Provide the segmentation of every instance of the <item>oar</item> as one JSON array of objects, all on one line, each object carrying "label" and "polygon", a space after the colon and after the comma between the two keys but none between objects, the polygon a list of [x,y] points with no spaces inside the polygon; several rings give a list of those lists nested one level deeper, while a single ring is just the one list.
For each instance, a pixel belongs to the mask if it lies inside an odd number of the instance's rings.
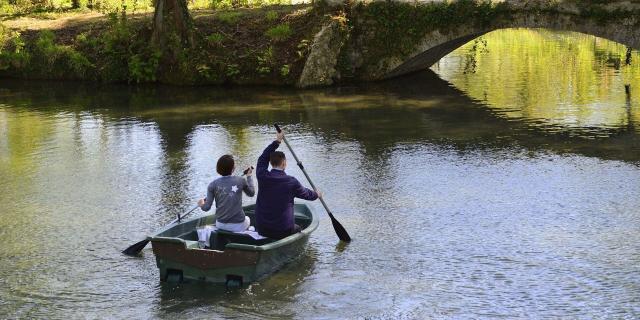
[{"label": "oar", "polygon": [[[330,218],[335,231],[339,239],[346,242],[350,242],[351,238],[344,227],[337,221],[330,210],[322,197],[320,197],[320,201],[328,214]],[[317,190],[311,179],[304,168],[303,164],[298,158],[285,137],[282,137],[286,145],[296,161],[298,166],[302,171],[313,189],[317,191]],[[280,127],[275,123],[275,127],[278,133],[282,132],[281,131]]]},{"label": "oar", "polygon": [[[138,255],[141,250],[148,244],[150,240],[149,239],[145,239],[129,247],[123,251],[121,252],[127,255],[134,256]],[[189,214],[199,207],[198,205],[182,215],[178,215],[177,218],[170,222],[168,225],[170,225],[176,222],[180,222],[182,218],[186,217]],[[250,166],[250,167],[244,170],[242,176],[246,175],[250,169],[253,169],[253,166]]]},{"label": "oar", "polygon": [[[147,239],[143,240],[132,245],[123,251],[121,252],[127,255],[133,256],[137,256],[144,247],[151,241],[148,237]],[[182,215],[177,215],[179,216],[168,224],[169,225],[181,220],[181,219],[185,217],[196,209],[200,207],[198,205]]]}]

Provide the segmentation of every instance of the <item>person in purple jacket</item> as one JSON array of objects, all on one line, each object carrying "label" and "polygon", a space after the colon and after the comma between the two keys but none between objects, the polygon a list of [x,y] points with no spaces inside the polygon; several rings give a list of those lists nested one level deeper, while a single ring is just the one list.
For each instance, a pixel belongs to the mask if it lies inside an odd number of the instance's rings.
[{"label": "person in purple jacket", "polygon": [[[294,221],[294,214],[293,210],[294,198],[299,198],[312,201],[318,199],[322,194],[304,187],[301,184],[296,178],[288,175],[284,171],[287,165],[287,162],[284,153],[276,150],[280,145],[284,137],[284,131],[277,134],[276,139],[264,150],[257,163],[256,170],[256,175],[258,183],[258,193],[255,212],[256,220],[256,229],[260,235],[270,238],[277,239],[281,239],[300,231],[301,229]],[[267,170],[270,162],[272,170]]]}]

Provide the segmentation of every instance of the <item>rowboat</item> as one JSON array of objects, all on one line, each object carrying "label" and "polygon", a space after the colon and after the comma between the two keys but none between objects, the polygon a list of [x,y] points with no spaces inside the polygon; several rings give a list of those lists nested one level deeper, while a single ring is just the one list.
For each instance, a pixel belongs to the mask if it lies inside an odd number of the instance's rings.
[{"label": "rowboat", "polygon": [[[160,281],[176,282],[189,281],[203,281],[215,283],[223,283],[229,286],[242,286],[255,281],[279,269],[285,264],[299,256],[305,248],[311,233],[317,229],[319,223],[317,216],[311,207],[305,204],[295,203],[294,208],[295,223],[301,227],[302,231],[280,240],[266,238],[257,240],[246,234],[215,230],[211,231],[209,247],[204,247],[198,240],[198,227],[215,224],[215,213],[196,217],[166,226],[147,238],[151,242],[157,265],[160,271]],[[255,205],[242,207],[246,215],[250,217],[253,225],[255,218]]]}]

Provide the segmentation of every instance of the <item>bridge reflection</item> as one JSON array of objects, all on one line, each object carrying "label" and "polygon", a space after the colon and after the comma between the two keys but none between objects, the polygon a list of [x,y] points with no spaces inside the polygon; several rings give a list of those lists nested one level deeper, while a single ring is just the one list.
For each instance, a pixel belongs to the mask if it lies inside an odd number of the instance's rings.
[{"label": "bridge reflection", "polygon": [[[398,144],[417,143],[445,144],[459,149],[518,145],[534,149],[551,149],[561,152],[574,152],[614,159],[637,161],[640,142],[639,127],[632,121],[620,121],[582,127],[548,125],[524,110],[519,116],[513,116],[512,109],[503,109],[480,99],[473,90],[468,93],[461,91],[431,71],[423,71],[400,79],[358,86],[299,91],[268,88],[199,88],[103,86],[39,82],[4,82],[0,83],[4,104],[3,113],[19,110],[49,118],[51,114],[88,113],[100,118],[107,126],[127,119],[150,124],[157,130],[164,152],[172,159],[179,159],[166,164],[173,171],[184,170],[180,164],[189,161],[187,150],[202,125],[215,125],[224,136],[216,137],[237,141],[238,149],[218,152],[242,152],[271,132],[271,123],[280,122],[291,131],[314,135],[328,143],[340,141],[352,141],[358,144],[366,157],[385,158]],[[621,109],[635,120],[634,96],[629,94],[626,107],[623,100]],[[609,109],[602,109],[595,114],[604,119]],[[168,185],[166,190],[177,190],[176,186]],[[497,82],[495,91],[502,89]]]}]

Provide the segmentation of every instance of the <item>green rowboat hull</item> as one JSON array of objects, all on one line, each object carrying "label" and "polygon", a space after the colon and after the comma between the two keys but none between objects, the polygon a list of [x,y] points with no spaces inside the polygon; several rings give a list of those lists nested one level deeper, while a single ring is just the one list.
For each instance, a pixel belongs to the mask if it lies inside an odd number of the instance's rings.
[{"label": "green rowboat hull", "polygon": [[[237,241],[233,237],[222,245],[218,244],[212,248],[201,249],[198,244],[196,228],[200,226],[215,224],[215,214],[201,216],[170,225],[148,237],[151,242],[157,265],[160,270],[160,280],[165,281],[178,281],[193,280],[229,284],[230,280],[240,285],[252,282],[279,269],[285,264],[296,258],[304,251],[310,235],[318,226],[317,214],[308,205],[295,203],[294,210],[296,223],[302,227],[302,231],[280,240],[272,240],[254,241],[246,236]],[[255,205],[244,206],[245,214],[251,218],[253,225]],[[212,247],[216,234],[211,234]],[[220,238],[226,233],[219,233]]]}]

